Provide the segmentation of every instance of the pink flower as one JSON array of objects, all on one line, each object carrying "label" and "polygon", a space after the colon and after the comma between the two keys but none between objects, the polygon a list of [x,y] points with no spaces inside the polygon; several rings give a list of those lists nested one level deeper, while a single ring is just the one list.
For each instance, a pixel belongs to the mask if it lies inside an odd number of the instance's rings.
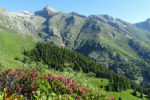
[{"label": "pink flower", "polygon": [[88,89],[85,89],[85,92],[88,92]]},{"label": "pink flower", "polygon": [[4,71],[6,72],[4,73],[8,73],[7,74],[12,71],[12,69],[8,69]]},{"label": "pink flower", "polygon": [[74,88],[78,85],[74,84],[73,87]]},{"label": "pink flower", "polygon": [[112,96],[112,100],[115,100],[114,96],[113,98]]},{"label": "pink flower", "polygon": [[50,76],[52,76],[52,73],[47,74]]},{"label": "pink flower", "polygon": [[63,82],[62,86],[65,87],[65,84]]},{"label": "pink flower", "polygon": [[53,77],[55,81],[58,77],[56,76],[55,76]]},{"label": "pink flower", "polygon": [[74,89],[70,88],[70,92],[72,95],[73,90]]},{"label": "pink flower", "polygon": [[47,79],[53,80],[52,77],[47,77]]},{"label": "pink flower", "polygon": [[64,83],[67,83],[67,80],[65,80]]},{"label": "pink flower", "polygon": [[66,78],[63,79],[66,80]]},{"label": "pink flower", "polygon": [[64,80],[63,76],[61,75],[59,76],[60,80]]},{"label": "pink flower", "polygon": [[75,82],[75,80],[72,80],[72,82]]},{"label": "pink flower", "polygon": [[79,88],[79,92],[82,92],[81,88]]},{"label": "pink flower", "polygon": [[82,91],[83,95],[85,92],[86,91]]},{"label": "pink flower", "polygon": [[32,78],[37,76],[38,75],[34,73],[32,74],[31,75]]},{"label": "pink flower", "polygon": [[68,78],[68,82],[70,82],[70,78]]},{"label": "pink flower", "polygon": [[81,99],[81,96],[77,96],[77,99]]}]

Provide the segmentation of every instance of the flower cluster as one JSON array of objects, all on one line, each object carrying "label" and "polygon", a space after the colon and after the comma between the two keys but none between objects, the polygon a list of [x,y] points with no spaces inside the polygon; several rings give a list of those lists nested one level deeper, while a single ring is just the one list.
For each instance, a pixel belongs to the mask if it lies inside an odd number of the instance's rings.
[{"label": "flower cluster", "polygon": [[[17,69],[13,71],[12,69],[9,69],[4,72],[3,73],[0,77],[0,83],[2,92],[5,87],[9,88],[8,89],[8,92],[16,91],[17,94],[22,95],[23,95],[25,100],[31,99],[29,100],[41,99],[44,95],[46,98],[46,99],[54,97],[60,97],[60,95],[65,98],[69,96],[69,98],[78,99],[89,100],[99,100],[100,98],[105,100],[105,95],[98,91],[93,90],[89,88],[86,86],[82,86],[76,81],[69,78],[66,78],[61,75],[60,76],[56,76],[51,73],[46,74],[42,73],[40,73],[40,69],[37,68],[33,69]],[[55,94],[57,95],[54,95]]]},{"label": "flower cluster", "polygon": [[[59,77],[54,75],[51,74],[53,73],[50,73],[45,77],[48,81],[50,85],[51,83],[51,87],[59,89],[59,91],[58,92],[62,94],[71,94],[69,95],[74,94],[76,94],[76,98],[80,99],[81,97],[86,98],[86,95],[88,92],[89,91],[87,87],[82,87],[78,84],[79,83],[74,80],[69,79],[71,78],[66,78],[61,75]],[[56,90],[55,92],[57,92]]]}]

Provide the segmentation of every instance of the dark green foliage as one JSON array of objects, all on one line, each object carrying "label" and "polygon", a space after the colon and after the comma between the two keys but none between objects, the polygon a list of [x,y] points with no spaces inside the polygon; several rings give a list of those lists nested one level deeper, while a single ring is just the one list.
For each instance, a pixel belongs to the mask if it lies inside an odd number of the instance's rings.
[{"label": "dark green foliage", "polygon": [[16,60],[20,60],[20,58],[18,57],[13,58]]},{"label": "dark green foliage", "polygon": [[122,100],[122,98],[120,96],[118,100]]},{"label": "dark green foliage", "polygon": [[143,93],[141,91],[140,97],[143,98]]},{"label": "dark green foliage", "polygon": [[139,92],[141,88],[142,89],[144,88],[138,87],[140,86],[130,80],[113,72],[113,71],[108,70],[108,69],[100,64],[97,63],[78,53],[65,48],[60,47],[46,43],[37,43],[36,48],[30,51],[26,51],[23,53],[31,59],[28,59],[24,58],[25,61],[23,62],[27,62],[32,60],[37,62],[41,61],[49,66],[49,68],[54,68],[55,70],[64,71],[62,70],[66,67],[70,67],[75,70],[80,72],[81,68],[83,72],[87,73],[92,72],[96,74],[96,77],[106,78],[110,80],[110,84],[108,85],[107,90],[112,91],[116,91],[120,92],[122,90],[130,89],[130,88],[134,89],[136,88]]},{"label": "dark green foliage", "polygon": [[133,95],[136,96],[137,96],[137,94],[136,90],[134,90]]},{"label": "dark green foliage", "polygon": [[148,96],[149,99],[150,97],[150,87],[147,92]]}]

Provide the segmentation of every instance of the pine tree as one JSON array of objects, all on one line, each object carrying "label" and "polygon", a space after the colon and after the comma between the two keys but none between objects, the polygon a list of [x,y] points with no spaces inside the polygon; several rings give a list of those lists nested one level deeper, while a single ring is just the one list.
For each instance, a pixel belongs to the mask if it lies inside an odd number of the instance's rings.
[{"label": "pine tree", "polygon": [[141,91],[140,97],[143,98],[143,93]]},{"label": "pine tree", "polygon": [[137,96],[137,94],[136,90],[134,90],[133,95],[136,96]]}]

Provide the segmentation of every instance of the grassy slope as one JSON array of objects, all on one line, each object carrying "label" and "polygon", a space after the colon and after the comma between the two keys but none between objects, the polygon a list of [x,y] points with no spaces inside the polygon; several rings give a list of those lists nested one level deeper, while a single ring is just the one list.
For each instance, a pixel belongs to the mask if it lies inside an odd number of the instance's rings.
[{"label": "grassy slope", "polygon": [[116,99],[117,100],[118,100],[119,97],[123,98],[121,99],[124,100],[148,100],[148,99],[144,97],[143,99],[141,98],[140,97],[140,93],[137,92],[137,96],[136,97],[132,95],[133,91],[134,90],[129,90],[131,89],[124,91],[123,91],[119,93],[117,92],[106,92],[108,93],[110,97],[115,97]]},{"label": "grassy slope", "polygon": [[5,32],[0,30],[0,63],[6,67],[8,66],[11,67],[15,67],[19,65],[20,63],[14,60],[15,57],[23,57],[23,56],[22,52],[24,48],[27,49],[31,49],[34,45],[34,43],[31,38],[27,37],[23,36],[25,37],[22,37],[16,34],[10,33]]}]

